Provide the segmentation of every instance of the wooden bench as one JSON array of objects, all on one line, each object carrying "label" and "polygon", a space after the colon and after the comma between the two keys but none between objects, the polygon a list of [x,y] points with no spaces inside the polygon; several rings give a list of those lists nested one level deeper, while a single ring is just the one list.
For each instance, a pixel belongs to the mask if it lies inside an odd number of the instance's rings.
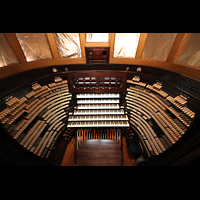
[{"label": "wooden bench", "polygon": [[117,142],[113,140],[106,140],[96,139],[94,140],[87,140],[83,141],[77,153],[77,158],[76,160],[77,166],[122,166],[122,153],[119,146]]}]

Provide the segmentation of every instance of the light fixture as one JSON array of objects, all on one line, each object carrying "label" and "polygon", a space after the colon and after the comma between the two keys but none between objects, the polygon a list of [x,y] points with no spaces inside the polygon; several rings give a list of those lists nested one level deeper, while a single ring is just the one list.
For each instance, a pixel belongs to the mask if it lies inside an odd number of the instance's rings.
[{"label": "light fixture", "polygon": [[53,72],[56,73],[57,71],[57,69],[55,68],[53,68]]},{"label": "light fixture", "polygon": [[139,66],[136,70],[137,72],[141,72],[142,70],[141,66],[140,68]]}]

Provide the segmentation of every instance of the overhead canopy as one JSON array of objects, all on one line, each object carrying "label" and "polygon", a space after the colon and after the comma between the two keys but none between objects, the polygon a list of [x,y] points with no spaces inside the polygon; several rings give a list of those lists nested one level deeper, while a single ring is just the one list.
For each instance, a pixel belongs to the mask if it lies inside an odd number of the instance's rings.
[{"label": "overhead canopy", "polygon": [[[200,71],[200,33],[122,33],[4,33],[6,34],[0,33],[0,67],[5,68],[8,66],[17,67],[23,65],[23,67],[34,68],[34,66],[53,65],[82,63],[86,63],[85,54],[85,47],[92,46],[103,46],[110,47],[110,63],[143,64],[150,63],[150,65],[162,68],[162,66],[167,69],[174,71],[185,69],[180,67],[181,66],[187,67]],[[29,65],[33,61],[38,61]]]}]

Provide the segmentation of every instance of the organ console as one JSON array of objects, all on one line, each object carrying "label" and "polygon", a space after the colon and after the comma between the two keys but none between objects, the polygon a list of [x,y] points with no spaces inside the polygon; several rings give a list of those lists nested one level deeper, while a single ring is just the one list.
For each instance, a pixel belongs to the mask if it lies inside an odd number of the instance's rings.
[{"label": "organ console", "polygon": [[[188,143],[192,144],[193,138],[200,132],[198,124],[200,117],[200,104],[197,89],[199,89],[199,82],[178,74],[157,69],[153,69],[143,66],[142,71],[136,72],[137,66],[128,65],[130,71],[114,70],[107,65],[108,70],[73,71],[73,67],[68,66],[68,71],[65,71],[66,66],[63,67],[63,72],[57,72],[56,76],[51,74],[45,79],[34,77],[27,81],[25,85],[10,85],[7,89],[0,92],[1,97],[0,106],[0,117],[1,127],[5,134],[9,136],[9,140],[14,142],[17,148],[37,162],[49,163],[59,140],[64,140],[69,143],[72,137],[76,137],[76,152],[83,140],[98,139],[109,139],[116,140],[121,148],[122,146],[122,137],[126,137],[128,148],[135,156],[138,165],[167,165],[174,162],[176,152],[179,152],[179,157],[175,160],[182,159],[187,153],[182,147]],[[183,87],[183,83],[187,83],[189,85]],[[192,145],[191,149],[196,147]]]}]

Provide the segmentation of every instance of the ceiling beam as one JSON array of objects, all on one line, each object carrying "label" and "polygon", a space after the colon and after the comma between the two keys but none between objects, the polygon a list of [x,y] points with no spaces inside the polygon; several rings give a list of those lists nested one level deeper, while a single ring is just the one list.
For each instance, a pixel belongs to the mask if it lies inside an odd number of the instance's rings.
[{"label": "ceiling beam", "polygon": [[109,42],[110,50],[110,54],[109,61],[112,57],[113,58],[114,53],[114,49],[115,37],[115,33],[109,33]]},{"label": "ceiling beam", "polygon": [[26,60],[26,58],[22,49],[17,38],[17,37],[15,33],[5,33],[5,35],[11,47],[18,59],[21,64],[28,62]]},{"label": "ceiling beam", "polygon": [[107,42],[86,42],[85,45],[85,47],[108,47],[111,45]]},{"label": "ceiling beam", "polygon": [[81,51],[82,55],[82,59],[83,57],[85,64],[86,62],[85,50],[86,38],[86,34],[84,33],[79,33],[80,43]]},{"label": "ceiling beam", "polygon": [[54,59],[56,60],[60,59],[58,50],[56,42],[54,35],[54,33],[46,33],[47,38],[49,43],[52,54]]},{"label": "ceiling beam", "polygon": [[166,62],[175,62],[178,54],[182,48],[184,43],[185,43],[186,38],[188,37],[188,33],[177,33],[177,35],[170,51],[168,56],[166,60]]},{"label": "ceiling beam", "polygon": [[148,34],[149,33],[141,33],[140,36],[136,52],[135,58],[137,59],[141,59],[142,57],[143,52],[146,41]]}]

